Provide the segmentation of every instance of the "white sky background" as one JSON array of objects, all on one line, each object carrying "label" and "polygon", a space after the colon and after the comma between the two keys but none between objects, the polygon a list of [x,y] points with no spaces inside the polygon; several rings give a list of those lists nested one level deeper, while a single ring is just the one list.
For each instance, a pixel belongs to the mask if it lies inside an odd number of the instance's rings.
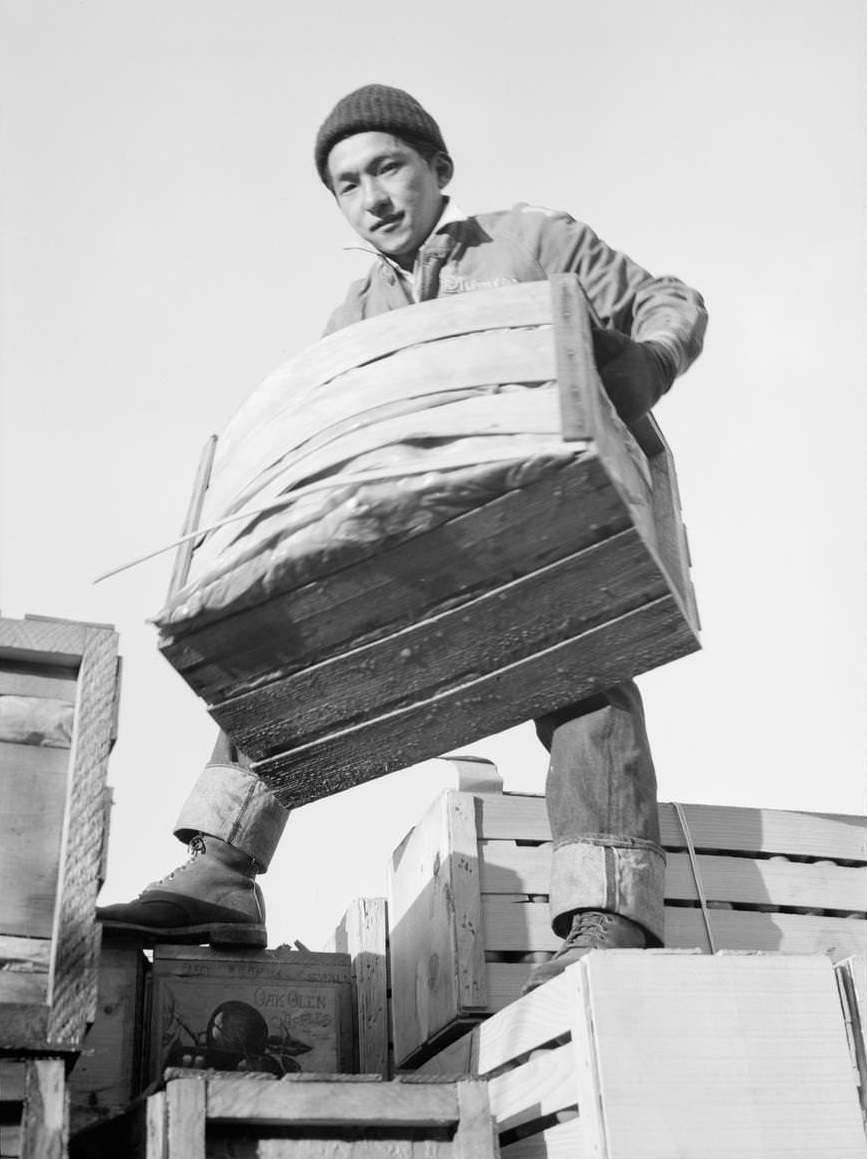
[{"label": "white sky background", "polygon": [[[116,794],[106,901],[124,900],[184,859],[170,823],[211,748],[215,729],[198,700],[157,652],[155,631],[144,621],[161,607],[171,567],[169,555],[94,587],[99,573],[173,539],[183,519],[201,446],[268,371],[312,342],[367,258],[340,248],[353,240],[311,165],[315,130],[339,96],[370,80],[406,87],[434,112],[457,165],[454,196],[467,212],[504,208],[521,199],[568,210],[656,273],[675,273],[704,292],[711,316],[705,354],[656,412],[676,455],[704,632],[704,651],[642,678],[662,799],[852,813],[865,810],[865,418],[865,5],[859,0],[535,0],[293,4],[286,0],[0,0],[2,138],[2,614],[34,613],[115,623],[125,660],[120,736],[109,769]],[[383,894],[390,852],[451,775],[443,762],[429,763],[302,809],[295,814],[265,884],[272,944],[297,938],[317,949],[354,896]],[[546,760],[530,725],[474,748],[497,762],[509,788],[542,792]]]}]

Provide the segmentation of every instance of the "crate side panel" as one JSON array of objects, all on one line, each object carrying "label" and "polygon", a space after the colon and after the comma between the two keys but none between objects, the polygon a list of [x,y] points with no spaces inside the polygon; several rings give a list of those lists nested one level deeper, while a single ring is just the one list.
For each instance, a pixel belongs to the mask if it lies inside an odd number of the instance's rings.
[{"label": "crate side panel", "polygon": [[408,767],[484,735],[490,735],[690,652],[698,645],[672,596],[655,601],[612,622],[431,699],[255,763],[254,770],[289,808],[394,770]]},{"label": "crate side panel", "polygon": [[211,714],[244,753],[262,760],[283,748],[438,695],[521,660],[619,617],[668,593],[667,584],[636,532],[626,532],[497,588],[450,611],[425,619],[390,636],[210,708]]},{"label": "crate side panel", "polygon": [[53,929],[60,856],[70,759],[68,750],[0,742],[0,799],[4,803],[0,815],[0,934],[51,938]]}]

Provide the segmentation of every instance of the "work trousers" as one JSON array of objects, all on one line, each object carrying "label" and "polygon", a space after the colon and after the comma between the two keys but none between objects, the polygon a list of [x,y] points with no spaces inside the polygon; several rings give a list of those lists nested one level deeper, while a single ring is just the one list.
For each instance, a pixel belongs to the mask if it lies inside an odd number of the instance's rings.
[{"label": "work trousers", "polygon": [[[545,795],[553,840],[550,905],[553,930],[561,937],[568,933],[573,912],[585,909],[613,912],[644,926],[650,944],[662,945],[665,856],[660,844],[655,773],[645,726],[643,708],[637,687],[631,680],[598,695],[543,716],[536,721],[537,734],[551,755]],[[249,769],[247,761],[221,733],[213,755],[181,811],[174,832],[184,842],[201,832],[222,838],[254,859],[263,873],[267,869],[290,813]]]}]

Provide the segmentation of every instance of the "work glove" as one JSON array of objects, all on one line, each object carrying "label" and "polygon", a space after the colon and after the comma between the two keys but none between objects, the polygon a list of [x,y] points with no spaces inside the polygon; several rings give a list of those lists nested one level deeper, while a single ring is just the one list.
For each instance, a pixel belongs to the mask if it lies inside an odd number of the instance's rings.
[{"label": "work glove", "polygon": [[614,330],[593,329],[594,354],[598,372],[607,393],[621,419],[628,424],[634,423],[647,414],[673,383],[676,373],[673,358],[662,345],[653,341],[637,342]]}]

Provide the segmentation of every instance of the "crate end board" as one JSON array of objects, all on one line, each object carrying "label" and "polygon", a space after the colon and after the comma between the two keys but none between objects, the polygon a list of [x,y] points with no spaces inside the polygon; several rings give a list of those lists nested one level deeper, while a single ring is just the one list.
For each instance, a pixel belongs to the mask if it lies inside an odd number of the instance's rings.
[{"label": "crate end board", "polygon": [[[116,731],[118,678],[117,633],[108,627],[38,618],[21,621],[0,619],[0,700],[14,703],[12,712],[0,713],[7,727],[0,742],[0,869],[5,887],[0,893],[0,957],[12,943],[40,942],[46,960],[36,973],[44,973],[44,1003],[36,1003],[30,1028],[18,1017],[0,1028],[0,1049],[22,1045],[47,1052],[78,1049],[95,1009],[99,929],[94,915],[102,870],[106,821],[105,788],[107,762]],[[43,708],[38,727],[27,727],[34,708]],[[20,976],[15,981],[19,991],[25,982]]]}]

